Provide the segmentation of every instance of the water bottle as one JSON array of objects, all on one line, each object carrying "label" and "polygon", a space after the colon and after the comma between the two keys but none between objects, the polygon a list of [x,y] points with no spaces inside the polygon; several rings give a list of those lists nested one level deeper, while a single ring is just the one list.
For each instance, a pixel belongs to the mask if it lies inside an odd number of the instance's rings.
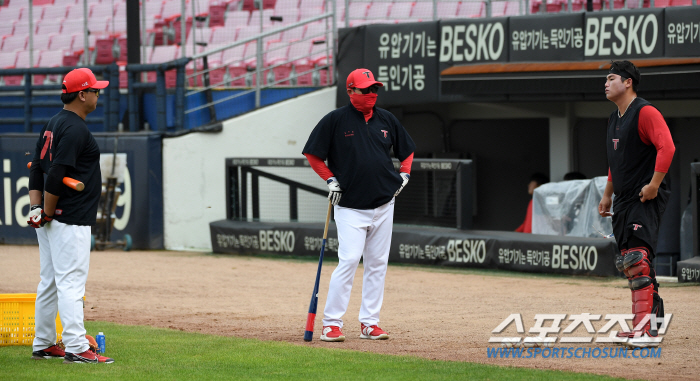
[{"label": "water bottle", "polygon": [[106,344],[105,337],[103,332],[99,332],[97,336],[96,335],[96,340],[98,347],[98,353],[100,353],[104,354],[106,349]]}]

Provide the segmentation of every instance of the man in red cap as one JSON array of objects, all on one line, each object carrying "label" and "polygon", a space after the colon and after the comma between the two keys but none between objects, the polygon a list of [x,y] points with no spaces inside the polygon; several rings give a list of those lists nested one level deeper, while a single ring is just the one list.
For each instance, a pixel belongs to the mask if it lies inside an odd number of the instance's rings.
[{"label": "man in red cap", "polygon": [[[60,357],[64,357],[64,363],[112,363],[113,359],[98,355],[90,350],[83,322],[83,299],[89,266],[91,234],[91,225],[95,224],[98,205],[101,193],[100,150],[85,121],[86,115],[95,110],[100,91],[109,85],[109,81],[97,81],[91,69],[81,68],[70,71],[64,78],[61,97],[65,107],[45,125],[40,133],[31,167],[29,181],[30,211],[28,225],[36,229],[40,252],[40,279],[35,307],[35,335],[32,358],[37,360]],[[79,180],[86,186],[81,193],[64,185],[62,179],[67,176]],[[62,337],[65,351],[56,345],[56,330],[55,319],[58,310],[63,328]]]},{"label": "man in red cap", "polygon": [[[341,330],[343,324],[342,317],[347,309],[354,277],[360,258],[363,259],[364,271],[361,307],[359,317],[361,331],[360,339],[388,339],[388,334],[377,326],[384,293],[384,284],[391,241],[394,206],[394,199],[408,182],[415,146],[411,138],[396,117],[388,111],[375,106],[378,89],[384,85],[376,80],[369,69],[356,69],[348,76],[346,86],[350,104],[330,112],[314,128],[303,150],[312,168],[326,181],[330,191],[328,197],[333,205],[339,243],[338,253],[339,263],[332,275],[325,307],[321,341],[344,341],[345,337]],[[392,148],[401,165],[399,173],[395,171],[390,154]],[[328,167],[324,162],[327,158]]]}]

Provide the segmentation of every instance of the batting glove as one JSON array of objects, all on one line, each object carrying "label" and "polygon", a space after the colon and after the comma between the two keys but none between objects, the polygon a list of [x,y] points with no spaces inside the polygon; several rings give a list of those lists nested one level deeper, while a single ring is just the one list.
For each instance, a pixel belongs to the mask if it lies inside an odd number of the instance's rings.
[{"label": "batting glove", "polygon": [[410,175],[407,173],[403,173],[403,171],[400,175],[403,181],[401,186],[400,187],[396,192],[394,196],[395,197],[399,195],[399,194],[402,190],[407,184],[410,178]]},{"label": "batting glove", "polygon": [[36,228],[41,228],[47,223],[53,220],[53,216],[47,216],[39,205],[34,205],[30,211],[29,218],[27,222],[29,226]]},{"label": "batting glove", "polygon": [[330,200],[333,205],[338,205],[342,195],[342,190],[340,187],[339,183],[335,177],[331,177],[326,181],[330,191],[328,195],[328,199]]}]

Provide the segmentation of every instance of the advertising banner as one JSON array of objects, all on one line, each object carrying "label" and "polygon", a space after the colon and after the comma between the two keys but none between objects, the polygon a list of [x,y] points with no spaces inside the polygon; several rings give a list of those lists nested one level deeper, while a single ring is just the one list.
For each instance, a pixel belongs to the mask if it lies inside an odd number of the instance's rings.
[{"label": "advertising banner", "polygon": [[509,55],[510,61],[579,61],[583,59],[584,25],[584,13],[570,13],[572,14],[527,16],[509,18]]},{"label": "advertising banner", "polygon": [[[613,262],[617,252],[615,242],[609,239],[532,235],[509,232],[463,231],[452,229],[394,226],[389,261],[393,263],[409,263],[431,265],[498,269],[528,272],[580,275],[611,276],[619,275]],[[322,245],[323,224],[241,222],[229,220],[222,220],[210,223],[213,252],[218,253],[235,253],[258,254],[270,253],[300,256],[318,256]],[[324,256],[337,257],[338,247],[337,233],[334,224],[330,224],[327,243]]]},{"label": "advertising banner", "polygon": [[478,63],[505,62],[509,61],[509,31],[508,18],[492,18],[488,19],[465,19],[445,20],[439,21],[440,35],[440,46],[439,61],[442,66],[447,67],[454,65],[460,65]]},{"label": "advertising banner", "polygon": [[584,56],[586,60],[597,59],[615,59],[656,58],[664,56],[664,40],[663,36],[664,18],[664,8],[644,9],[609,12],[585,12],[585,29]]},{"label": "advertising banner", "polygon": [[672,57],[700,57],[700,7],[678,7],[676,8],[666,8],[664,17],[665,21],[665,26],[662,33],[665,43],[665,55]]},{"label": "advertising banner", "polygon": [[[385,86],[379,91],[378,105],[387,104],[409,104],[428,101],[437,101],[439,90],[439,81],[434,80],[439,77],[436,58],[438,53],[438,36],[437,23],[432,22],[416,23],[367,25],[364,36],[365,40],[365,67],[373,72],[376,80],[382,82]],[[341,73],[341,82],[345,80],[346,73]]]},{"label": "advertising banner", "polygon": [[[126,233],[132,237],[133,249],[163,249],[162,170],[161,139],[160,134],[120,135],[117,140],[113,134],[93,134],[102,154],[113,153],[115,141],[117,145],[117,153],[125,153],[127,157],[127,167],[124,182],[120,187],[121,193],[117,203],[111,241],[121,240]],[[29,214],[29,198],[28,194],[29,172],[26,164],[32,160],[38,134],[35,136],[27,134],[17,135],[0,135],[0,163],[2,163],[2,179],[0,186],[0,244],[37,244],[36,234],[33,228],[28,227],[26,222]]]}]

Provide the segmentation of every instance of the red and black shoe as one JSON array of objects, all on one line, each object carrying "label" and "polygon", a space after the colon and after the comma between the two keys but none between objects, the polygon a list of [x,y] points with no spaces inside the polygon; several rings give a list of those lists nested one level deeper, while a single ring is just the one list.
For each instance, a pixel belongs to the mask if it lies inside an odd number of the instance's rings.
[{"label": "red and black shoe", "polygon": [[97,354],[91,350],[87,350],[87,351],[77,354],[66,352],[64,359],[64,364],[81,363],[97,364],[99,362]]},{"label": "red and black shoe", "polygon": [[108,357],[102,356],[93,349],[91,348],[88,350],[94,353],[95,353],[98,359],[98,363],[114,363],[114,359]]},{"label": "red and black shoe", "polygon": [[65,354],[64,350],[59,347],[59,346],[55,344],[43,350],[35,351],[32,354],[32,359],[39,360],[54,358],[64,358]]}]

